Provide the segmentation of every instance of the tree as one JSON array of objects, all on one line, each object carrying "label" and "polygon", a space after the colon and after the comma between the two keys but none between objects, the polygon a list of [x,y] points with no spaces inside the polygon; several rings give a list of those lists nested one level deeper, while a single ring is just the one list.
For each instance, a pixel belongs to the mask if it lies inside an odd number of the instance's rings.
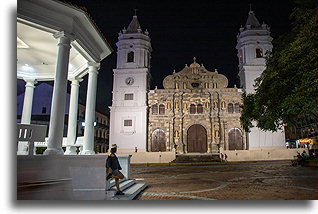
[{"label": "tree", "polygon": [[299,119],[306,117],[314,118],[316,121],[317,115],[317,6],[314,0],[304,0],[302,1],[296,1],[297,6],[293,11],[290,17],[293,21],[292,25],[293,27],[291,31],[286,33],[274,41],[275,48],[267,57],[266,68],[260,77],[256,79],[255,84],[256,90],[255,94],[243,94],[243,102],[241,120],[244,129],[248,131],[253,125],[251,121],[256,121],[256,126],[264,130],[275,131],[285,124],[295,125]]}]

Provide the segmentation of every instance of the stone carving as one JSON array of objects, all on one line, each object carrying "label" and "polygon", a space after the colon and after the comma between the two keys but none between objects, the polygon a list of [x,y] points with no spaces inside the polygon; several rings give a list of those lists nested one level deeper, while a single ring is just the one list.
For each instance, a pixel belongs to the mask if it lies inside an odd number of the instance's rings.
[{"label": "stone carving", "polygon": [[[173,136],[166,139],[168,145],[172,145],[166,149],[177,152],[177,154],[188,153],[190,148],[188,148],[188,128],[196,124],[205,128],[207,141],[199,141],[208,144],[199,148],[206,148],[207,150],[202,152],[212,153],[216,153],[223,149],[225,145],[229,145],[228,140],[228,132],[233,128],[241,128],[239,111],[228,111],[227,107],[229,103],[242,103],[242,91],[238,88],[227,88],[228,84],[227,78],[216,70],[213,72],[208,71],[205,67],[196,62],[196,58],[194,58],[194,62],[189,66],[186,65],[180,72],[175,71],[164,79],[163,83],[164,89],[156,89],[155,92],[148,93],[148,103],[149,109],[154,102],[158,105],[163,104],[166,108],[165,115],[156,114],[152,114],[151,110],[149,111],[148,134],[148,148],[151,148],[151,134],[157,129],[164,130],[166,136]],[[194,111],[190,114],[190,106],[194,106]],[[244,149],[246,143],[244,138]],[[224,126],[226,120],[227,127]]]}]

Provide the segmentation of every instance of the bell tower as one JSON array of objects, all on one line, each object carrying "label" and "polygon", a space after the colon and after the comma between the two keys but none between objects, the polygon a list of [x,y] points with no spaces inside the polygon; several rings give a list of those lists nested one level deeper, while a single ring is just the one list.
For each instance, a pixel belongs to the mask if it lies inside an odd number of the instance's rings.
[{"label": "bell tower", "polygon": [[[247,20],[245,26],[240,28],[239,31],[240,31],[237,37],[237,44],[236,48],[238,52],[237,56],[239,60],[239,70],[240,86],[247,94],[251,94],[255,93],[254,83],[255,85],[255,79],[259,77],[266,68],[266,54],[271,52],[273,47],[271,42],[272,38],[270,35],[270,28],[264,23],[261,25],[256,17],[254,12],[250,9]],[[255,122],[252,122],[254,126],[247,135],[247,144],[249,149],[253,149],[263,147],[271,147],[275,148],[280,147],[285,148],[285,133],[282,126],[282,130],[278,130],[277,132],[263,131],[256,127],[255,126]]]},{"label": "bell tower", "polygon": [[147,123],[147,93],[149,88],[151,51],[152,51],[149,34],[147,30],[143,31],[140,26],[136,13],[132,19],[128,27],[123,29],[119,33],[117,45],[117,68],[113,70],[113,97],[110,115],[110,144],[117,144],[119,153],[134,151],[136,147],[140,151],[146,151]]},{"label": "bell tower", "polygon": [[264,22],[261,26],[253,11],[250,10],[248,16],[245,26],[240,28],[239,33],[237,37],[237,44],[236,48],[238,52],[237,56],[239,60],[239,73],[241,88],[245,89],[246,93],[254,93],[254,83],[255,79],[259,77],[266,67],[266,60],[265,58],[266,54],[272,51],[272,38],[270,35],[270,29]]}]

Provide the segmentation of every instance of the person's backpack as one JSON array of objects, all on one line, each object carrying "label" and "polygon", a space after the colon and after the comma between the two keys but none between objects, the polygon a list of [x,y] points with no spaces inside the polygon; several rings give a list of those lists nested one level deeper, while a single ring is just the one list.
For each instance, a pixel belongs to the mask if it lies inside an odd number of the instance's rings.
[{"label": "person's backpack", "polygon": [[111,156],[108,156],[108,158],[106,160],[105,166],[106,168],[110,168],[111,164]]}]

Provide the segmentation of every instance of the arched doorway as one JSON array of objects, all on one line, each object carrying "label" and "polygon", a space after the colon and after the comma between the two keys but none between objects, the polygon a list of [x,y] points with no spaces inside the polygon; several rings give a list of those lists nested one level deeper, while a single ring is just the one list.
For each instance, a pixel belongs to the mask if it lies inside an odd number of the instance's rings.
[{"label": "arched doorway", "polygon": [[165,134],[163,130],[157,129],[152,134],[151,151],[153,152],[157,152],[161,151],[162,152],[166,151],[166,139]]},{"label": "arched doorway", "polygon": [[237,128],[234,128],[233,130],[232,128],[228,134],[229,148],[229,150],[243,150],[243,139],[241,131]]},{"label": "arched doorway", "polygon": [[202,125],[196,124],[194,125],[193,125],[188,129],[187,136],[187,150],[189,153],[194,152],[204,153],[207,152],[207,134],[206,130]]}]

